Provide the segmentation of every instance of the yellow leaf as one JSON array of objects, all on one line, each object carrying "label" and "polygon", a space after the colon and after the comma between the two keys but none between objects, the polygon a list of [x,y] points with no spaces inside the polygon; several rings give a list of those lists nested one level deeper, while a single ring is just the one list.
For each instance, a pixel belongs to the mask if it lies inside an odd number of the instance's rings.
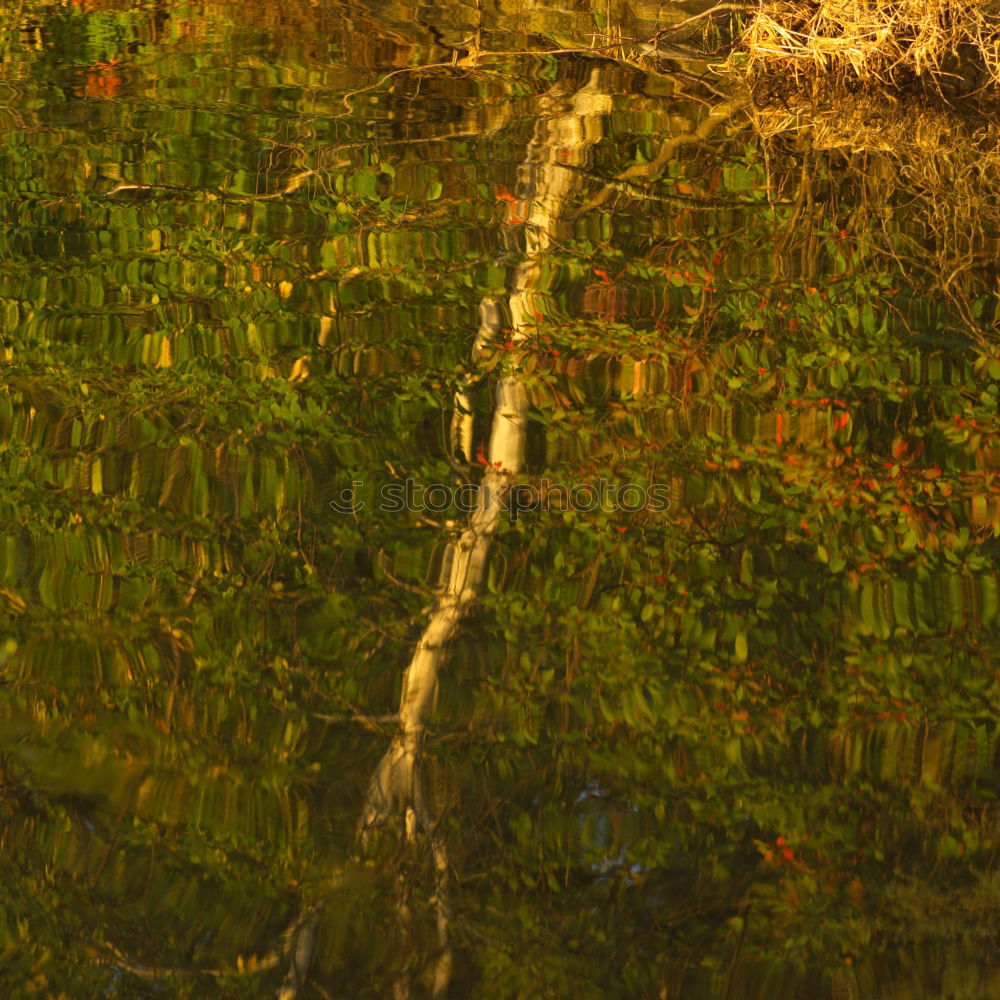
[{"label": "yellow leaf", "polygon": [[329,316],[322,316],[320,320],[320,331],[318,340],[319,346],[326,346],[331,332],[333,328],[333,319]]},{"label": "yellow leaf", "polygon": [[305,355],[297,359],[294,364],[288,380],[293,383],[303,381],[309,376],[309,356]]},{"label": "yellow leaf", "polygon": [[172,361],[171,347],[169,338],[165,337],[161,342],[159,356],[156,367],[161,368],[171,367]]},{"label": "yellow leaf", "polygon": [[27,604],[21,596],[13,590],[6,587],[0,588],[0,594],[15,613],[23,613],[27,608]]}]

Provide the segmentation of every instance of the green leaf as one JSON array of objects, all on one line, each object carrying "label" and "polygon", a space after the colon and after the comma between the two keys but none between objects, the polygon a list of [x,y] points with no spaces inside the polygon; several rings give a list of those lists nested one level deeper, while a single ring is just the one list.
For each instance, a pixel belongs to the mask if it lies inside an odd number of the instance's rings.
[{"label": "green leaf", "polygon": [[740,630],[736,635],[734,642],[734,660],[738,663],[742,663],[746,661],[748,656],[748,648],[747,635],[745,630]]}]

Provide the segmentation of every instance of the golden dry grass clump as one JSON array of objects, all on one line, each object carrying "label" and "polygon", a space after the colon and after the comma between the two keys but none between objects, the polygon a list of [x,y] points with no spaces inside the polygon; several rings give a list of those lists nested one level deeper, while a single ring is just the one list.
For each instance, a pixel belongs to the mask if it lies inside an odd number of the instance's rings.
[{"label": "golden dry grass clump", "polygon": [[748,72],[788,75],[798,83],[832,74],[840,79],[898,88],[919,82],[942,94],[964,93],[1000,83],[1000,2],[994,0],[795,0],[764,0],[742,35],[739,49],[748,55]]},{"label": "golden dry grass clump", "polygon": [[750,111],[752,125],[775,160],[790,148],[808,148],[814,160],[823,157],[828,173],[826,196],[816,190],[817,206],[851,208],[851,231],[866,231],[873,247],[895,258],[903,275],[924,292],[935,288],[958,307],[975,339],[982,337],[971,304],[978,296],[996,294],[1000,273],[1000,123],[942,105],[913,108],[876,94],[850,95],[840,91],[836,101],[815,102],[803,94]]}]

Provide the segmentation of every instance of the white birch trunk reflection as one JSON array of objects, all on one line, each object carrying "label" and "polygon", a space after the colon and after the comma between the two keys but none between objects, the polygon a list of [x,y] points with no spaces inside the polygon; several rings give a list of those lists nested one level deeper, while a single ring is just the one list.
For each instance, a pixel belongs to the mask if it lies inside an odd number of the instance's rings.
[{"label": "white birch trunk reflection", "polygon": [[[371,778],[358,829],[363,844],[374,827],[400,820],[410,843],[421,834],[427,836],[435,868],[435,906],[438,946],[430,995],[437,1000],[446,996],[452,972],[450,868],[447,847],[422,786],[421,751],[441,668],[463,618],[480,594],[486,572],[491,541],[505,515],[504,500],[514,478],[523,468],[530,396],[516,367],[501,378],[496,389],[486,468],[478,488],[477,502],[462,533],[450,544],[443,585],[404,674],[397,731]],[[537,325],[544,294],[541,259],[551,247],[555,230],[582,175],[558,167],[559,163],[584,166],[588,149],[603,137],[603,116],[610,110],[611,99],[603,83],[604,69],[595,67],[585,85],[569,96],[559,83],[540,100],[538,125],[522,166],[523,195],[513,213],[525,226],[525,260],[515,269],[508,301],[511,323],[509,338],[514,345],[528,341]],[[307,976],[315,943],[318,914],[307,915],[288,933],[292,960],[277,1000],[293,1000]],[[471,457],[473,432],[469,391],[481,379],[472,373],[456,394],[452,441]],[[487,297],[480,304],[480,327],[473,351],[473,362],[505,333],[500,305]],[[410,886],[397,884],[397,913],[404,939],[414,919],[408,899]],[[392,986],[395,1000],[409,1000],[411,971],[406,966]]]},{"label": "white birch trunk reflection", "polygon": [[[477,503],[460,535],[450,546],[450,570],[404,674],[396,734],[371,779],[360,823],[362,840],[372,828],[402,816],[408,841],[421,832],[428,836],[436,870],[435,901],[439,950],[431,995],[444,997],[450,980],[452,956],[449,940],[450,902],[449,865],[446,847],[424,793],[420,754],[441,668],[465,614],[479,596],[486,573],[491,540],[505,516],[504,501],[514,477],[523,469],[530,395],[517,369],[508,372],[497,384],[486,466],[478,491]],[[603,69],[595,68],[585,85],[567,98],[559,85],[542,98],[538,125],[522,168],[525,194],[514,211],[525,227],[526,257],[514,272],[509,301],[512,344],[525,343],[537,326],[545,290],[541,276],[541,257],[550,249],[556,227],[581,175],[558,167],[559,163],[584,166],[588,149],[602,138],[604,118],[612,102],[602,82]],[[499,304],[486,298],[481,304],[481,323],[473,358],[503,333]],[[455,431],[468,457],[471,451],[470,382],[457,393]],[[407,982],[396,982],[396,995],[402,999],[410,994]]]}]

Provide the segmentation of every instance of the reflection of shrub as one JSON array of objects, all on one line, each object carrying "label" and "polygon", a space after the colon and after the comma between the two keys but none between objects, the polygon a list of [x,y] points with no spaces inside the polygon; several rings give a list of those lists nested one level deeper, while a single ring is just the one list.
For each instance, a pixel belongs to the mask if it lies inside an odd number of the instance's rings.
[{"label": "reflection of shrub", "polygon": [[120,92],[124,81],[122,76],[116,71],[120,61],[113,57],[109,60],[95,62],[87,69],[83,85],[75,89],[76,96],[84,96],[97,99],[112,99],[120,96]]},{"label": "reflection of shrub", "polygon": [[[1000,234],[1000,127],[991,121],[943,106],[906,108],[879,95],[849,95],[840,88],[830,88],[833,99],[823,104],[803,95],[788,95],[780,101],[764,102],[752,112],[754,128],[776,157],[789,136],[809,132],[811,149],[824,152],[836,178],[839,203],[872,206],[863,212],[865,237],[856,252],[867,255],[877,247],[901,267],[896,281],[908,284],[922,295],[931,287],[960,309],[965,332],[979,340],[983,322],[994,323],[992,310],[984,314],[984,305],[993,299]],[[818,191],[823,191],[821,180],[813,179]]]},{"label": "reflection of shrub", "polygon": [[789,73],[795,80],[828,73],[865,82],[901,87],[916,79],[939,93],[967,92],[1000,81],[1000,3],[992,0],[814,0],[766,0],[742,36],[742,48],[749,53],[749,70]]}]

